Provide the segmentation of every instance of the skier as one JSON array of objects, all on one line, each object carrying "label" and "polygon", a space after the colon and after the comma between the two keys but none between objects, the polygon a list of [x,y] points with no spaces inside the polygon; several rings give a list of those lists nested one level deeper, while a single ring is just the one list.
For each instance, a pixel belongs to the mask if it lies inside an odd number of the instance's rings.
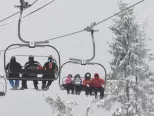
[{"label": "skier", "polygon": [[[8,74],[9,78],[13,77],[17,77],[15,78],[19,77],[19,72],[22,68],[21,64],[17,62],[16,63],[16,59],[13,55],[13,57],[11,57],[10,63],[7,64],[6,69],[8,72],[9,70],[9,76]],[[11,84],[12,89],[18,89],[19,87],[19,80],[15,80],[15,83],[14,80],[9,80],[10,86]]]},{"label": "skier", "polygon": [[[40,63],[36,61],[34,61],[34,56],[29,56],[29,60],[26,64],[25,62],[24,69],[27,70],[33,70],[42,69],[42,67]],[[25,79],[24,81],[23,79],[22,84],[21,90],[28,89],[27,85],[27,81]],[[23,74],[23,77],[36,78],[37,78],[37,74]],[[38,90],[38,81],[36,80],[34,80],[33,83],[36,90]]]},{"label": "skier", "polygon": [[97,92],[100,92],[100,99],[103,99],[104,95],[104,87],[103,89],[104,83],[105,83],[103,79],[100,78],[98,73],[96,73],[95,72],[94,77],[92,80],[92,84],[95,94],[95,98],[97,98]]},{"label": "skier", "polygon": [[74,93],[74,87],[72,79],[72,75],[70,74],[69,74],[66,79],[65,81],[67,92],[67,94],[69,94],[71,89],[72,93],[73,95]]},{"label": "skier", "polygon": [[79,74],[77,74],[76,76],[75,74],[75,79],[73,81],[75,89],[75,93],[79,95],[80,95],[82,88],[82,80]]},{"label": "skier", "polygon": [[83,81],[83,87],[85,91],[85,95],[87,95],[88,97],[89,94],[92,95],[92,84],[91,75],[88,71],[85,75],[85,79]]},{"label": "skier", "polygon": [[[43,70],[50,70],[54,72],[51,74],[45,74],[41,77],[44,78],[52,78],[54,80],[55,79],[55,75],[58,71],[58,67],[56,63],[56,62],[51,55],[48,57],[48,62],[45,63],[43,67]],[[47,81],[42,81],[42,90],[48,90],[53,81],[48,81],[48,84],[47,82],[46,84]]]}]

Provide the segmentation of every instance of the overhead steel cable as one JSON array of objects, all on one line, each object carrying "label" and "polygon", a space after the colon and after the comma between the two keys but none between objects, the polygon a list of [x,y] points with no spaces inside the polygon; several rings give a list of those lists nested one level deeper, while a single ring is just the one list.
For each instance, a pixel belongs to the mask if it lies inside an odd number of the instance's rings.
[{"label": "overhead steel cable", "polygon": [[[144,1],[146,0],[142,0],[130,6],[122,11],[119,12],[101,21],[95,24],[95,26],[100,24],[101,23],[106,21],[114,17],[115,16],[116,16],[125,11],[143,2]],[[86,29],[85,29],[71,33],[60,36],[58,36],[47,40],[53,40],[58,39],[64,37],[65,37],[76,34],[80,33],[84,31],[86,31]],[[18,47],[14,48],[8,49],[10,50],[20,48]],[[52,1],[47,4],[45,5],[47,5],[55,1],[56,0],[54,0]],[[0,52],[2,52],[6,50],[1,50]],[[22,18],[26,16],[26,15],[22,17]],[[42,5],[42,7],[43,7],[43,6]],[[40,9],[40,8],[39,7],[39,9]],[[33,10],[33,12],[34,12],[34,11]],[[27,15],[28,16],[28,13]],[[1,25],[0,24],[0,26],[1,26]]]},{"label": "overhead steel cable", "polygon": [[142,0],[132,5],[121,11],[117,13],[116,13],[113,15],[97,23],[96,24],[95,26],[100,24],[101,23],[106,21],[110,19],[115,16],[119,15],[120,13],[124,12],[133,7],[143,2],[144,1],[146,0]]},{"label": "overhead steel cable", "polygon": [[[40,10],[54,2],[56,0],[53,0],[44,5],[35,10],[31,12],[26,15],[22,16],[22,18],[24,18]],[[19,18],[13,21],[8,22],[0,25],[0,26],[4,26],[10,24],[19,20]]]},{"label": "overhead steel cable", "polygon": [[[1,20],[0,21],[1,22],[2,22],[16,15],[20,13],[20,11],[17,12]],[[38,0],[35,0],[31,5],[30,7],[34,5]],[[26,10],[25,8],[24,10]]]},{"label": "overhead steel cable", "polygon": [[31,6],[35,4],[38,0],[35,0],[31,5]]},{"label": "overhead steel cable", "polygon": [[78,31],[71,33],[60,36],[49,39],[47,40],[52,40],[56,39],[61,38],[72,35],[83,32],[84,31],[86,30],[81,30],[79,31]]},{"label": "overhead steel cable", "polygon": [[[16,49],[21,47],[15,47],[13,48],[7,49],[10,50]],[[0,50],[0,53],[6,51],[4,50]]]},{"label": "overhead steel cable", "polygon": [[[119,12],[114,14],[114,15],[111,16],[97,23],[95,23],[95,26],[100,24],[116,16],[125,11],[126,11],[131,8],[143,2],[144,1],[146,0],[142,0],[134,4]],[[83,30],[82,30],[75,32],[67,34],[60,36],[49,39],[47,40],[53,40],[57,39],[68,36],[76,34],[87,30],[85,29]]]},{"label": "overhead steel cable", "polygon": [[14,16],[19,13],[21,12],[19,11],[15,13],[1,20],[0,21],[1,22],[2,22]]}]

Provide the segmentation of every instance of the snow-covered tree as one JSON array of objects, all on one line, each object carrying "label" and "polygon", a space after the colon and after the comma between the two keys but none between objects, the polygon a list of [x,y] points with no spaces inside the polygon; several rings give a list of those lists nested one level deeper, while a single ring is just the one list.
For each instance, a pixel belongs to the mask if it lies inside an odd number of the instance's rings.
[{"label": "snow-covered tree", "polygon": [[63,101],[62,101],[61,97],[57,95],[57,96],[56,100],[55,100],[48,96],[49,97],[44,96],[45,98],[46,103],[48,103],[51,107],[53,111],[53,113],[57,114],[57,116],[74,116],[71,111],[73,110],[71,109],[77,105],[79,104],[77,102],[72,100],[73,101],[68,101],[70,102],[66,103]]},{"label": "snow-covered tree", "polygon": [[44,96],[45,98],[46,103],[48,103],[51,107],[53,111],[53,114],[56,114],[58,116],[89,116],[89,114],[93,112],[93,106],[97,106],[99,108],[103,105],[104,101],[105,100],[93,99],[85,109],[86,110],[82,113],[77,115],[78,114],[73,114],[73,111],[72,113],[73,108],[76,108],[74,107],[80,104],[76,102],[77,101],[72,100],[68,102],[61,100],[63,99],[59,96],[57,96],[57,98],[55,100],[52,98],[48,96],[49,97]]},{"label": "snow-covered tree", "polygon": [[[121,115],[120,114],[120,113],[116,114],[116,112],[120,110],[118,109],[115,113],[114,111],[113,116],[119,115],[118,116],[147,116],[150,114],[149,109],[154,105],[149,101],[153,98],[150,98],[151,94],[148,91],[147,83],[144,83],[145,79],[146,81],[150,75],[150,69],[146,62],[146,61],[149,57],[149,50],[146,45],[147,38],[141,25],[136,21],[135,20],[134,9],[130,9],[118,15],[118,18],[114,20],[114,24],[110,27],[111,31],[113,32],[115,36],[113,38],[113,43],[109,44],[110,48],[111,48],[109,52],[113,55],[113,59],[110,63],[112,71],[112,79],[123,80],[123,84],[119,80],[117,84],[118,88],[108,100],[108,104],[113,102],[114,101],[121,103]],[[127,8],[128,5],[124,3],[119,2],[118,6],[119,6],[120,11],[122,11]]]},{"label": "snow-covered tree", "polygon": [[[118,17],[115,21],[114,19],[114,23],[110,28],[112,32],[113,32],[115,36],[113,38],[113,43],[110,44],[110,48],[111,48],[110,52],[113,56],[114,58],[111,63],[110,61],[111,68],[114,74],[114,78],[124,78],[131,74],[132,75],[140,74],[144,72],[145,72],[148,67],[145,62],[145,59],[148,55],[148,49],[146,49],[146,45],[145,43],[147,38],[146,37],[141,27],[135,20],[135,16],[133,13],[133,9],[130,9],[118,15]],[[123,9],[127,8],[127,4],[123,3],[119,3],[119,7],[120,11],[125,10]]]}]

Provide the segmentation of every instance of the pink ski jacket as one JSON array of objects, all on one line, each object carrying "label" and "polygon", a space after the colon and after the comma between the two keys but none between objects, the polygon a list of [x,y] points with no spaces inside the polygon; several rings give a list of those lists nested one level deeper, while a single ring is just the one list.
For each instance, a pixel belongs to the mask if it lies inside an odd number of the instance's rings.
[{"label": "pink ski jacket", "polygon": [[65,81],[66,84],[72,83],[72,81],[71,77],[67,77]]}]

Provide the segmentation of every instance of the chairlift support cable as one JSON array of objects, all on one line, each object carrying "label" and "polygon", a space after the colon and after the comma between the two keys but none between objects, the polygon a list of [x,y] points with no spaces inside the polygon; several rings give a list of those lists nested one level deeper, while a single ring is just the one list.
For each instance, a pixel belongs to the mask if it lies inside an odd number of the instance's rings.
[{"label": "chairlift support cable", "polygon": [[[1,22],[2,22],[16,15],[20,13],[20,11],[17,12],[1,20],[0,21]],[[38,0],[35,0],[31,5],[30,7],[34,5]],[[26,10],[25,8],[24,10]]]},{"label": "chairlift support cable", "polygon": [[142,0],[132,5],[121,11],[117,13],[116,13],[113,15],[95,24],[98,25],[116,16],[120,14],[121,13],[122,13],[135,6],[145,1],[146,0]]},{"label": "chairlift support cable", "polygon": [[[121,13],[139,4],[143,2],[144,1],[146,0],[142,0],[138,2],[137,3],[130,6],[122,11],[118,12],[119,13],[116,13],[113,15],[97,23],[96,24],[96,25],[100,25],[99,24],[108,20]],[[81,30],[67,34],[65,34],[61,36],[58,36],[47,40],[53,40],[65,37],[76,34],[86,31],[85,30],[84,28],[83,30]],[[22,17],[23,18],[35,12],[35,11],[32,12]],[[46,5],[46,6],[51,3],[55,1],[56,0],[54,0],[52,1],[47,4]],[[1,26],[3,26],[9,24],[9,23],[5,24],[0,25]],[[0,52],[2,52],[6,50],[1,50]],[[18,19],[14,21],[12,22],[14,22],[18,20]],[[16,49],[17,48],[12,48],[12,49]],[[41,8],[36,9],[38,10]],[[20,47],[16,47],[18,48]],[[11,50],[10,48],[9,50]],[[43,6],[42,5],[42,7],[43,7]]]},{"label": "chairlift support cable", "polygon": [[[99,24],[104,22],[114,17],[115,16],[116,16],[125,11],[141,3],[145,1],[146,0],[142,0],[130,6],[122,11],[119,12],[114,14],[114,15],[111,16],[95,24],[98,25],[99,25]],[[21,18],[24,18],[30,15],[31,14],[32,14],[37,11],[41,9],[46,6],[55,1],[56,0],[54,0],[50,2],[41,7],[26,15]],[[55,37],[48,40],[56,39],[64,37],[78,33],[82,32],[83,31],[85,30],[81,30],[76,32],[75,32],[61,36]],[[14,22],[18,20],[17,18],[16,20],[2,24],[0,26],[4,26]]]},{"label": "chairlift support cable", "polygon": [[[125,11],[126,11],[131,8],[143,2],[144,1],[146,0],[142,0],[136,3],[121,11],[117,13],[116,13],[113,15],[104,19],[101,21],[95,24],[95,26],[100,24],[116,16]],[[71,33],[60,36],[58,36],[47,40],[53,40],[61,38],[72,35],[85,31],[85,29]]]},{"label": "chairlift support cable", "polygon": [[[44,5],[35,10],[31,12],[26,15],[25,15],[20,18],[24,18],[40,10],[54,2],[56,0],[53,0]],[[19,18],[12,21],[2,24],[0,24],[0,26],[4,26],[10,24],[19,20],[19,19]],[[20,11],[19,10],[19,12],[20,12]]]},{"label": "chairlift support cable", "polygon": [[[18,48],[22,48],[20,47],[16,47],[8,49],[9,50],[17,49]],[[0,53],[6,51],[4,50],[0,50]]]}]

